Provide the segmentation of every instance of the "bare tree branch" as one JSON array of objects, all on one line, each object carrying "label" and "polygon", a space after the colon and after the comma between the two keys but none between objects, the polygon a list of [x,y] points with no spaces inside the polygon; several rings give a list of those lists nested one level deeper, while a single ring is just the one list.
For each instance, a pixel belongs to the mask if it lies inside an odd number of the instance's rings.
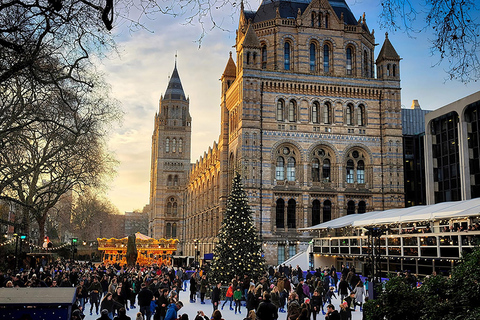
[{"label": "bare tree branch", "polygon": [[382,0],[381,25],[391,30],[403,30],[410,34],[428,31],[432,32],[431,47],[431,55],[437,55],[439,59],[436,66],[445,61],[449,64],[446,72],[451,80],[457,80],[465,83],[480,80],[479,42],[480,38],[480,22],[478,2],[474,0],[427,0],[422,3],[405,0]]}]

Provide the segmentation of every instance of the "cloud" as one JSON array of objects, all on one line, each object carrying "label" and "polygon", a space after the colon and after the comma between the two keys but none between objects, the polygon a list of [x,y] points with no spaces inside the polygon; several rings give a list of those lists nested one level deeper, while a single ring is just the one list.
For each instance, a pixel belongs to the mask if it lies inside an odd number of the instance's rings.
[{"label": "cloud", "polygon": [[[193,164],[218,139],[220,131],[220,79],[235,43],[235,31],[238,24],[238,13],[231,15],[227,8],[226,12],[216,12],[223,27],[231,32],[211,30],[202,41],[200,48],[198,40],[202,31],[199,25],[182,25],[183,20],[161,15],[155,20],[147,21],[147,27],[154,32],[143,30],[131,33],[126,28],[116,30],[120,56],[111,55],[109,59],[104,59],[98,67],[107,75],[107,81],[111,84],[113,96],[122,103],[125,116],[122,126],[116,129],[109,142],[109,146],[116,154],[121,163],[109,194],[111,201],[122,211],[130,211],[137,208],[141,208],[148,203],[151,150],[151,141],[155,114],[158,110],[160,97],[165,91],[175,63],[175,54],[178,53],[177,66],[185,93],[190,99],[190,112],[193,119],[191,160]],[[418,99],[423,109],[435,109],[470,93],[474,90],[459,83],[450,82],[444,83],[443,68],[429,68],[436,61],[430,57],[426,37],[420,34],[415,40],[400,32],[390,34],[389,38],[399,54],[403,59],[400,64],[400,73],[402,81],[402,104],[409,107],[413,99]],[[380,9],[377,1],[368,1],[349,4],[356,17],[366,10],[369,28],[376,30],[376,42],[382,44],[385,38],[375,19]],[[251,3],[253,10],[257,8],[256,3]],[[377,46],[376,55],[380,51]]]}]

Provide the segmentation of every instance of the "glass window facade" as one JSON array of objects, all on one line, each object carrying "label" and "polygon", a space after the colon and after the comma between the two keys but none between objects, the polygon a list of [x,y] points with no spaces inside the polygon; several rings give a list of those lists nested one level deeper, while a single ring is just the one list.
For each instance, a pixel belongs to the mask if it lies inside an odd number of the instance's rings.
[{"label": "glass window facade", "polygon": [[467,106],[465,113],[465,117],[467,124],[467,135],[468,139],[469,159],[470,179],[471,197],[474,198],[480,197],[480,134],[479,130],[480,126],[480,100],[474,103]]},{"label": "glass window facade", "polygon": [[461,191],[459,171],[458,125],[458,114],[454,111],[433,120],[431,124],[431,129],[433,137],[432,151],[434,162],[434,168],[433,168],[435,188],[434,197],[436,203],[448,201],[456,201],[461,200]]}]

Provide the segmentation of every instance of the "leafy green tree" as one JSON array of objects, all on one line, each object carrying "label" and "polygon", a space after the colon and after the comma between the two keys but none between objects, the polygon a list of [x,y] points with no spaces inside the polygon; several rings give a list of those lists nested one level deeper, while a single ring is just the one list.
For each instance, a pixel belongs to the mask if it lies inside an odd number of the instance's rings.
[{"label": "leafy green tree", "polygon": [[265,267],[265,262],[262,256],[261,245],[255,225],[252,218],[252,211],[248,203],[247,198],[241,180],[240,175],[237,173],[233,180],[231,192],[227,200],[227,204],[226,213],[218,237],[218,243],[215,247],[214,252],[214,259],[209,274],[209,279],[216,283],[220,282],[227,283],[238,274],[241,278],[245,275],[255,278],[263,274]]},{"label": "leafy green tree", "polygon": [[393,277],[387,282],[386,282],[384,290],[379,295],[377,299],[366,302],[364,308],[364,313],[367,319],[379,319],[402,320],[412,320],[419,319],[420,313],[419,306],[417,305],[419,292],[416,288],[412,288],[405,278],[401,277]]},{"label": "leafy green tree", "polygon": [[132,234],[128,236],[127,248],[126,257],[127,261],[127,265],[130,267],[134,267],[136,264],[137,259],[138,255],[136,244],[136,234]]},{"label": "leafy green tree", "polygon": [[385,287],[379,294],[377,299],[367,301],[364,306],[364,314],[366,319],[381,319],[394,320],[398,319],[427,320],[467,320],[480,319],[480,275],[480,248],[477,247],[472,253],[465,254],[458,265],[454,267],[450,278],[440,276],[427,277],[419,288],[411,287],[404,277],[393,277],[385,283]]}]

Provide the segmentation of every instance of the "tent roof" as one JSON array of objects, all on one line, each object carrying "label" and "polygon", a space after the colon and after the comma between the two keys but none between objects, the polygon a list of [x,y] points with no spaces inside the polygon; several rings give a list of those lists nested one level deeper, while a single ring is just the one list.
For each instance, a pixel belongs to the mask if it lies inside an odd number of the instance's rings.
[{"label": "tent roof", "polygon": [[145,240],[154,239],[150,237],[143,234],[139,232],[137,232],[136,234],[135,232],[136,239]]},{"label": "tent roof", "polygon": [[50,306],[55,305],[72,305],[75,301],[75,288],[62,287],[60,288],[0,288],[0,305],[24,305],[22,306],[46,305]]},{"label": "tent roof", "polygon": [[480,197],[475,199],[452,202],[444,202],[432,205],[419,206],[381,211],[374,211],[363,214],[356,214],[344,216],[327,222],[299,230],[315,230],[333,228],[339,228],[348,226],[360,228],[366,226],[399,223],[406,223],[422,221],[434,221],[432,220],[463,218],[471,216],[480,216]]}]

